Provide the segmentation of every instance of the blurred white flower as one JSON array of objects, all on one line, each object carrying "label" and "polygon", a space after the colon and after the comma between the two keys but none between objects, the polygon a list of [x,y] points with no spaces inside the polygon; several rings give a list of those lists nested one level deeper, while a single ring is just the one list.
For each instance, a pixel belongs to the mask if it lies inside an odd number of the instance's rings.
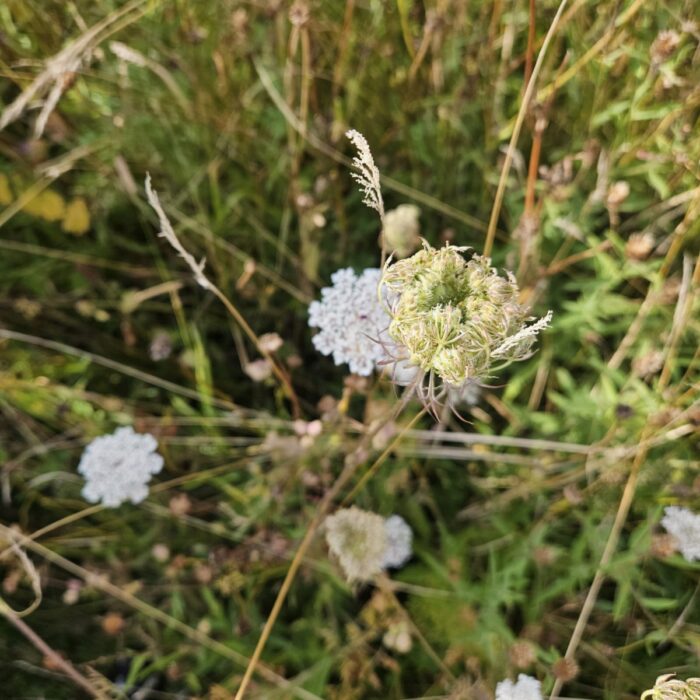
[{"label": "blurred white flower", "polygon": [[541,685],[540,681],[525,674],[520,674],[516,683],[509,680],[505,680],[497,684],[496,689],[496,700],[542,700]]},{"label": "blurred white flower", "polygon": [[674,537],[678,544],[678,548],[685,559],[689,561],[700,560],[700,516],[685,508],[670,506],[665,509],[665,515],[661,522],[666,531]]},{"label": "blurred white flower", "polygon": [[468,379],[460,385],[456,386],[450,385],[448,388],[447,402],[452,406],[466,405],[467,406],[474,406],[479,402],[481,395],[481,387],[477,381]]},{"label": "blurred white flower", "polygon": [[351,508],[339,510],[325,520],[326,539],[330,550],[338,560],[349,581],[368,581],[388,568],[400,568],[412,557],[412,532],[410,526],[397,514],[385,519],[375,513],[352,506]]},{"label": "blurred white flower", "polygon": [[371,579],[382,571],[384,554],[386,549],[386,537],[384,520],[380,515],[353,507],[339,510],[325,520],[326,539],[330,550],[337,558],[349,581],[366,581]]},{"label": "blurred white flower", "polygon": [[173,344],[170,335],[164,331],[159,331],[154,334],[151,340],[149,347],[149,355],[152,360],[157,362],[169,358],[173,349]]},{"label": "blurred white flower", "polygon": [[321,330],[312,339],[314,345],[323,355],[332,355],[336,366],[348,362],[351,372],[364,376],[369,376],[377,364],[387,359],[387,353],[380,339],[386,331],[390,319],[378,295],[378,285],[382,274],[380,269],[368,268],[358,276],[350,267],[336,271],[331,277],[333,286],[321,289],[321,300],[312,302],[309,307],[309,326]]},{"label": "blurred white flower", "polygon": [[[389,362],[383,366],[384,371],[394,384],[398,386],[409,386],[415,384],[423,371],[418,366],[411,364],[409,359],[398,359]],[[392,347],[388,352],[393,355],[394,348]],[[395,353],[399,354],[398,349]]]},{"label": "blurred white flower", "polygon": [[161,471],[163,464],[163,458],[155,452],[157,448],[157,441],[151,434],[136,434],[132,427],[121,427],[112,434],[96,438],[85,448],[78,467],[78,472],[85,476],[86,482],[81,494],[87,501],[93,503],[101,502],[105,507],[116,507],[127,500],[135,504],[144,500],[148,495],[148,483],[153,475]]},{"label": "blurred white flower", "polygon": [[402,620],[392,624],[383,636],[383,643],[387,648],[402,654],[410,652],[412,645],[411,628],[406,620]]},{"label": "blurred white flower", "polygon": [[261,358],[247,363],[243,367],[244,372],[255,382],[261,382],[270,377],[272,373],[272,365],[266,358]]},{"label": "blurred white flower", "polygon": [[259,344],[262,349],[269,353],[273,353],[280,349],[284,342],[280,335],[274,332],[266,333],[259,337]]},{"label": "blurred white flower", "polygon": [[385,519],[384,523],[386,538],[386,546],[382,565],[384,569],[391,568],[400,568],[412,557],[412,540],[413,534],[411,528],[401,516],[397,515],[393,515]]},{"label": "blurred white flower", "polygon": [[383,234],[385,244],[388,250],[398,258],[404,258],[410,255],[420,246],[419,227],[419,220],[420,210],[417,206],[410,204],[403,204],[385,214]]}]

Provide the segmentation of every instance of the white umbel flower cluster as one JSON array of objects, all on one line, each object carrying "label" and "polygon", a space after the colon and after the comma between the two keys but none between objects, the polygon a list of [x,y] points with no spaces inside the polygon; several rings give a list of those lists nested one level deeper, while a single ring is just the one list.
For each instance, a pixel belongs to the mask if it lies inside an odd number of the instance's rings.
[{"label": "white umbel flower cluster", "polygon": [[397,515],[393,515],[385,519],[384,524],[386,540],[386,545],[382,567],[383,569],[394,568],[399,568],[405,565],[412,555],[412,542],[413,534],[411,528],[401,516]]},{"label": "white umbel flower cluster", "polygon": [[137,434],[132,427],[121,427],[112,434],[96,438],[85,448],[78,467],[78,472],[84,476],[87,481],[81,493],[87,501],[93,503],[101,502],[105,507],[117,507],[127,500],[137,505],[148,496],[148,483],[153,475],[161,471],[163,464],[163,457],[156,453],[157,440],[151,434]]},{"label": "white umbel flower cluster", "polygon": [[309,307],[309,327],[321,329],[312,339],[314,345],[323,355],[332,355],[336,365],[347,363],[352,373],[364,376],[370,375],[377,365],[388,358],[380,338],[386,331],[390,319],[378,296],[378,287],[382,273],[380,269],[368,268],[358,275],[349,267],[337,271],[331,276],[332,286],[321,289],[321,300],[312,302]]},{"label": "white umbel flower cluster", "polygon": [[663,526],[677,541],[679,550],[685,559],[689,561],[700,560],[700,516],[685,508],[674,506],[670,506],[665,509],[665,515],[661,522]]},{"label": "white umbel flower cluster", "polygon": [[341,509],[325,519],[326,540],[330,550],[337,559],[347,578],[350,582],[370,580],[388,568],[400,568],[412,557],[412,531],[406,522],[397,514],[385,519],[377,514],[353,506],[346,509]]},{"label": "white umbel flower cluster", "polygon": [[541,683],[536,679],[525,674],[519,674],[517,682],[505,680],[497,684],[496,689],[496,700],[542,700]]}]

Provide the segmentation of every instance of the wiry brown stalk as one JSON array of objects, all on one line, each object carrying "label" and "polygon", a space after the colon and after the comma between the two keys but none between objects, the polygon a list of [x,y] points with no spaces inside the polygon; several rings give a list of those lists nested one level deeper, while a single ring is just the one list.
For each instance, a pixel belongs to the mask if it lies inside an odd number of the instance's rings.
[{"label": "wiry brown stalk", "polygon": [[532,73],[534,49],[536,25],[535,0],[529,0],[529,9],[528,38],[525,59],[524,82],[525,86],[529,83]]},{"label": "wiry brown stalk", "polygon": [[87,678],[78,672],[73,665],[54,650],[28,625],[14,613],[3,609],[4,616],[45,658],[49,659],[55,668],[59,669],[78,686],[92,697],[102,700],[107,700],[107,696],[94,687]]},{"label": "wiry brown stalk", "polygon": [[279,381],[287,397],[292,405],[294,416],[298,418],[301,414],[301,407],[288,375],[271,354],[261,344],[257,336],[239,310],[223,292],[216,285],[212,283],[204,273],[205,259],[197,262],[194,258],[184,247],[177,236],[161,204],[157,194],[152,188],[149,174],[146,179],[145,186],[148,202],[157,214],[161,228],[159,235],[169,243],[186,263],[193,273],[196,281],[203,288],[211,292],[219,299],[236,322],[262,355],[269,363],[272,371]]},{"label": "wiry brown stalk", "polygon": [[[317,507],[316,512],[297,550],[263,628],[234,700],[242,700],[249,685],[257,665],[298,571],[319,527],[330,510],[337,496],[362,464],[362,460],[358,456],[362,454],[382,427],[399,415],[412,395],[407,391],[390,416],[384,421],[380,421],[376,427],[364,435],[355,451],[347,458],[343,469],[331,488]],[[405,429],[399,433],[368,470],[368,474],[373,473],[376,468],[381,465],[411,426],[413,422]]]},{"label": "wiry brown stalk", "polygon": [[34,127],[34,138],[39,138],[42,134],[51,113],[56,106],[65,89],[66,76],[78,70],[91,52],[107,38],[140,18],[144,13],[145,0],[133,0],[85,31],[53,57],[47,60],[42,71],[0,115],[0,131],[20,117],[36,97],[46,94],[43,105]]},{"label": "wiry brown stalk", "polygon": [[568,0],[562,0],[546,35],[541,49],[524,93],[508,147],[504,163],[499,181],[487,230],[483,253],[487,257],[491,255],[498,221],[505,192],[506,184],[517,143],[528,108],[534,92],[535,84],[543,63],[545,55],[553,37]]},{"label": "wiry brown stalk", "polygon": [[[650,415],[642,431],[640,440],[641,446],[635,457],[617,510],[616,515],[595,575],[586,597],[569,642],[565,655],[566,659],[573,660],[598,597],[599,592],[606,577],[606,570],[615,552],[634,497],[639,477],[639,473],[648,453],[650,444],[648,440],[654,429]],[[679,296],[672,333],[667,348],[664,367],[657,386],[657,394],[662,395],[670,380],[671,372],[670,368],[678,348],[678,341],[688,320],[691,306],[688,299],[695,293],[700,282],[700,256],[697,260],[691,281],[688,264],[684,267],[684,282],[688,288],[686,294]],[[557,678],[550,696],[550,700],[558,695],[564,683]]]},{"label": "wiry brown stalk", "polygon": [[[276,88],[269,73],[260,62],[254,59],[253,63],[261,83],[273,102],[287,122],[315,149],[339,163],[350,168],[352,160],[316,136],[306,125],[302,123]],[[451,218],[459,221],[477,230],[484,232],[488,229],[482,221],[443,202],[425,193],[386,175],[381,175],[381,184],[389,189],[404,195]]]},{"label": "wiry brown stalk", "polygon": [[[50,562],[81,579],[94,588],[101,591],[132,608],[159,622],[168,628],[175,630],[192,641],[240,665],[246,665],[248,659],[234,649],[212,638],[206,634],[169,615],[160,609],[150,605],[127,591],[113,584],[105,577],[92,572],[34,541],[25,541],[26,547]],[[257,673],[267,681],[284,689],[292,695],[303,700],[321,700],[318,696],[311,692],[299,687],[265,666],[258,664]],[[5,534],[8,538],[16,538],[15,532],[0,522],[0,532]]]}]

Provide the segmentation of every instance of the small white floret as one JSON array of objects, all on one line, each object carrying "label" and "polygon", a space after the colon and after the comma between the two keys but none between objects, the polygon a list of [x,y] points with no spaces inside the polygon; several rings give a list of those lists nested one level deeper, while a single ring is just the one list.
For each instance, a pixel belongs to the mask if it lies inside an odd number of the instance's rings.
[{"label": "small white floret", "polygon": [[674,506],[665,508],[665,515],[661,522],[663,526],[677,541],[679,550],[686,560],[691,561],[700,560],[700,516],[685,508]]},{"label": "small white floret", "polygon": [[347,363],[352,373],[364,376],[370,375],[379,362],[386,361],[387,353],[380,339],[389,325],[389,317],[378,296],[378,287],[382,270],[371,268],[365,270],[358,276],[350,267],[336,271],[331,277],[332,286],[321,289],[321,300],[312,302],[309,307],[309,327],[321,329],[312,339],[314,345],[323,355],[331,355],[336,365]]},{"label": "small white floret", "polygon": [[82,494],[87,501],[93,503],[101,502],[105,507],[117,507],[127,500],[135,504],[144,500],[148,495],[148,483],[153,475],[161,471],[163,464],[163,457],[156,453],[157,440],[151,434],[138,434],[130,427],[121,427],[112,434],[96,438],[85,448],[78,467],[78,472],[84,476],[86,481]]},{"label": "small white floret", "polygon": [[505,680],[497,684],[496,691],[496,700],[542,700],[541,683],[536,679],[524,674],[519,674],[517,682]]},{"label": "small white floret", "polygon": [[397,515],[393,515],[385,519],[386,547],[384,552],[383,565],[383,569],[392,568],[399,568],[405,565],[412,555],[412,540],[413,534],[411,528],[401,516]]}]

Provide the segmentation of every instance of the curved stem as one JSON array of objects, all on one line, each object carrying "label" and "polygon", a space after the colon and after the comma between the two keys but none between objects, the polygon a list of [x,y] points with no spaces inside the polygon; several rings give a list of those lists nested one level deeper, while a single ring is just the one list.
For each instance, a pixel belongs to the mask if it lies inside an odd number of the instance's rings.
[{"label": "curved stem", "polygon": [[498,221],[505,192],[506,183],[512,162],[516,146],[527,111],[530,102],[534,92],[534,87],[550,43],[568,0],[562,0],[555,16],[549,28],[525,91],[509,143],[504,164],[499,181],[486,235],[483,256],[490,256],[493,246]]},{"label": "curved stem", "polygon": [[[351,458],[346,460],[345,466],[331,488],[326,494],[317,508],[316,512],[292,561],[261,633],[234,700],[242,700],[274,626],[297,573],[318,529],[339,493],[355,473],[363,461]],[[373,429],[364,435],[354,454],[361,454],[372,439],[386,423],[396,418],[411,397],[410,391],[406,393],[388,418]],[[375,461],[367,472],[366,478],[362,480],[358,486],[363,485],[366,480],[386,458],[406,432],[406,429],[400,433]],[[425,412],[424,408],[410,423],[409,428]]]}]

